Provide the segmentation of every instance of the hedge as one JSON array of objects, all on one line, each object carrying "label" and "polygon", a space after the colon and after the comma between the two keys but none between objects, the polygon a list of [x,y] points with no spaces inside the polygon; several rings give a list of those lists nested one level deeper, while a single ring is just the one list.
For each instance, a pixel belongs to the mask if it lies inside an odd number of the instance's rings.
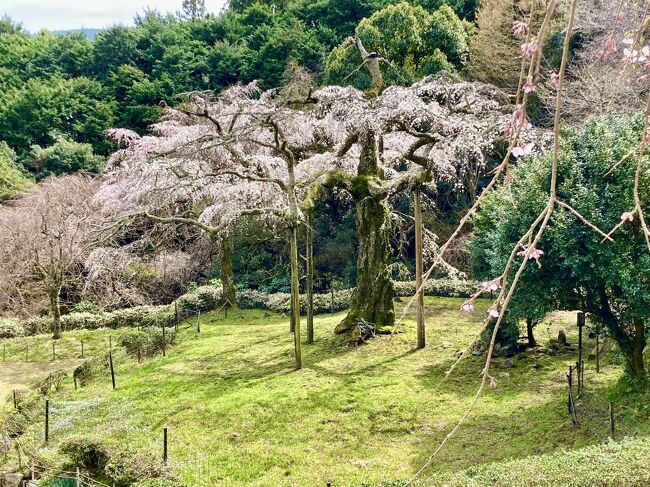
[{"label": "hedge", "polygon": [[[197,288],[178,298],[175,304],[159,306],[140,306],[108,312],[93,313],[89,312],[74,312],[61,317],[62,330],[86,329],[91,330],[102,328],[114,329],[124,327],[136,327],[174,324],[176,312],[182,318],[218,308],[221,304],[222,292],[220,287],[206,285]],[[242,309],[263,309],[280,313],[288,313],[290,309],[290,293],[269,294],[254,290],[243,290],[237,293],[237,300]],[[10,318],[0,318],[0,339],[34,335],[50,332],[51,324],[51,317],[34,317],[22,321]],[[467,297],[478,289],[479,284],[475,282],[445,279],[435,279],[426,282],[424,294],[447,297]],[[353,288],[334,292],[334,311],[340,311],[349,307],[351,303]],[[314,313],[330,312],[332,306],[332,293],[314,294]],[[416,291],[414,282],[395,282],[396,295],[404,297],[413,295]],[[300,294],[301,312],[306,313],[306,295]]]}]

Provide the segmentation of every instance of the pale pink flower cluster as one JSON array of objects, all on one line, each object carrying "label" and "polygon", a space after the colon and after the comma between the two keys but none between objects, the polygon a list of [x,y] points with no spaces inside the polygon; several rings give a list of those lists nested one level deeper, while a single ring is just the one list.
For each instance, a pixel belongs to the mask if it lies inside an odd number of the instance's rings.
[{"label": "pale pink flower cluster", "polygon": [[521,50],[524,56],[531,57],[533,57],[537,52],[539,47],[537,38],[535,38],[521,45]]},{"label": "pale pink flower cluster", "polygon": [[528,32],[528,25],[526,22],[522,21],[514,21],[513,24],[512,31],[513,29],[513,34],[517,37],[521,37],[525,36]]},{"label": "pale pink flower cluster", "polygon": [[516,254],[519,256],[526,256],[530,259],[534,259],[534,260],[538,261],[544,253],[541,249],[534,248],[527,244],[521,244],[521,250]]}]

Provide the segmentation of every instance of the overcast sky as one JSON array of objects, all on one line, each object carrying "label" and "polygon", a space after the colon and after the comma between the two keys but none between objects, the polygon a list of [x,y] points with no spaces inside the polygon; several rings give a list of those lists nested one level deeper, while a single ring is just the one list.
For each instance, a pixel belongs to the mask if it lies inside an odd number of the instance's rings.
[{"label": "overcast sky", "polygon": [[[135,15],[142,12],[147,8],[153,8],[163,12],[175,12],[181,9],[182,0],[0,0],[0,15],[7,14],[14,20],[22,22],[24,27],[31,32],[36,32],[41,29],[45,28],[49,30],[62,30],[83,28],[103,28],[116,23],[131,24]],[[205,0],[207,12],[218,13],[226,0]]]}]

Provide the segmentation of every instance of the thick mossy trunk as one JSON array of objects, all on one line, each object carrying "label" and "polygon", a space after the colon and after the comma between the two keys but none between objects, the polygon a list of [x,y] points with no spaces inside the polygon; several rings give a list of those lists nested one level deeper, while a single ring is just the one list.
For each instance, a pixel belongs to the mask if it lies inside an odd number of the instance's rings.
[{"label": "thick mossy trunk", "polygon": [[221,241],[220,248],[220,277],[223,288],[223,297],[225,302],[231,306],[236,306],[236,295],[232,260],[233,250],[233,242],[231,238],[225,238]]},{"label": "thick mossy trunk", "polygon": [[355,218],[359,243],[359,252],[357,266],[357,283],[352,298],[351,308],[347,316],[336,328],[336,333],[348,333],[356,330],[357,319],[361,318],[375,325],[377,331],[380,332],[387,327],[394,325],[395,316],[393,300],[394,296],[394,289],[388,265],[391,254],[390,238],[391,234],[391,222],[386,199],[381,196],[369,196],[356,202],[356,214]]},{"label": "thick mossy trunk", "polygon": [[56,340],[61,337],[61,322],[60,303],[59,290],[49,290],[50,305],[50,309],[52,316],[52,338]]}]

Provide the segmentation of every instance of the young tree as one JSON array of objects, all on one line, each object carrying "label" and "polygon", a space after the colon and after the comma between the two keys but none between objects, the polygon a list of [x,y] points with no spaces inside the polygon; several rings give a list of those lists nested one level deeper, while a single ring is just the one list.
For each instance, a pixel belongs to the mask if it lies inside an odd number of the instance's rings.
[{"label": "young tree", "polygon": [[61,333],[61,295],[63,290],[69,290],[77,286],[83,267],[83,261],[95,244],[93,233],[98,209],[90,201],[98,185],[92,180],[83,176],[72,176],[46,181],[11,205],[0,209],[0,245],[2,273],[9,286],[1,288],[7,300],[22,301],[24,296],[37,296],[42,293],[46,294],[52,319],[52,337],[58,339]]},{"label": "young tree", "polygon": [[182,5],[182,13],[185,18],[192,20],[202,19],[206,14],[205,0],[183,0]]},{"label": "young tree", "polygon": [[[643,382],[648,378],[643,356],[650,325],[648,310],[650,306],[650,258],[634,203],[635,160],[618,164],[637,145],[644,132],[642,117],[606,118],[588,120],[584,131],[565,133],[560,154],[558,196],[581,215],[562,205],[555,211],[547,232],[535,248],[540,251],[532,255],[538,265],[527,266],[505,317],[539,319],[547,312],[558,308],[583,310],[588,313],[592,320],[605,326],[619,346],[625,359],[628,376]],[[543,205],[549,179],[550,156],[544,155],[526,161],[513,172],[511,185],[505,185],[487,198],[475,222],[476,229],[472,247],[476,265],[498,275],[503,268],[512,247]],[[641,202],[650,202],[650,178],[647,172],[642,173],[639,183]],[[592,228],[586,221],[601,229],[619,228],[612,240],[603,241],[603,236]],[[519,255],[524,255],[528,249],[522,248]]]}]

